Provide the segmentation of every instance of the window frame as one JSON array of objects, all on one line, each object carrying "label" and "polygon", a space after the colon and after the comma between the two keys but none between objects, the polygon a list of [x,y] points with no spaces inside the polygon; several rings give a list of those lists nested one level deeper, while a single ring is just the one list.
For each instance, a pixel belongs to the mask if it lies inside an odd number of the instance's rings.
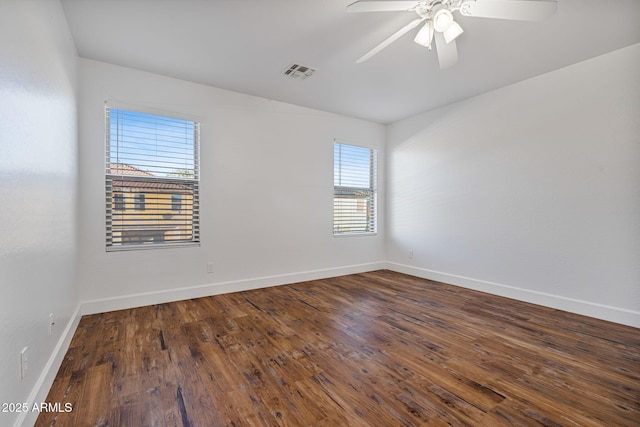
[{"label": "window frame", "polygon": [[[179,114],[142,107],[133,107],[105,101],[105,150],[106,232],[105,251],[110,252],[200,246],[200,132],[201,120]],[[113,110],[119,113],[143,116],[161,121],[165,120],[182,122],[181,126],[187,125],[191,136],[184,139],[189,154],[186,158],[179,155],[173,159],[190,161],[192,165],[187,169],[178,169],[187,173],[180,172],[148,173],[131,175],[124,171],[128,168],[137,169],[138,163],[113,162],[111,123]],[[127,229],[126,220],[116,220],[118,215],[136,212],[142,213],[148,209],[154,211],[155,218],[149,217],[149,221],[142,228],[129,224],[130,233],[143,233],[131,242],[127,242],[124,233]],[[172,195],[167,189],[149,191],[144,189],[144,185],[164,185],[178,189],[181,197],[181,211],[175,211]],[[114,182],[118,181],[137,182],[142,188],[135,190],[124,188],[122,193],[117,192]],[[117,209],[115,204],[124,198],[125,203],[120,206],[125,210]],[[158,163],[151,168],[156,170],[163,168],[162,163]],[[184,217],[171,224],[170,217]],[[121,147],[123,142],[115,139],[115,147]],[[159,127],[154,132],[159,137],[163,128]],[[161,195],[167,196],[168,203],[160,200]],[[142,195],[142,207],[137,198]],[[186,209],[184,195],[188,196]],[[148,235],[155,236],[148,239]],[[117,165],[114,171],[113,164]],[[131,203],[127,204],[127,198]]]},{"label": "window frame", "polygon": [[[334,170],[333,177],[334,181],[333,192],[333,207],[332,211],[333,223],[333,236],[339,238],[345,237],[368,236],[376,236],[378,231],[378,151],[375,147],[342,142],[336,139],[333,142],[333,160]],[[336,146],[338,145],[349,147],[357,149],[364,149],[369,150],[369,166],[368,173],[369,187],[364,187],[352,185],[336,186]],[[370,230],[340,231],[336,231],[336,196],[348,196],[345,198],[353,198],[358,206],[362,200],[366,203],[367,197],[361,198],[355,197],[356,192],[368,193],[370,202],[366,209],[367,210],[365,223],[371,228]]]}]

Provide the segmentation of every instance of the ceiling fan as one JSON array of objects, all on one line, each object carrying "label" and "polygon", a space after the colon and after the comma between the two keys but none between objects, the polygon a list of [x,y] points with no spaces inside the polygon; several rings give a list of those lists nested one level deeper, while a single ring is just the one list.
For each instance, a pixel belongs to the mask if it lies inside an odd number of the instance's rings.
[{"label": "ceiling fan", "polygon": [[415,36],[414,41],[431,50],[434,39],[441,70],[450,67],[456,63],[458,59],[457,49],[455,40],[463,31],[462,27],[454,20],[453,13],[457,11],[464,16],[526,21],[541,21],[547,19],[555,13],[557,8],[557,0],[359,0],[347,6],[347,12],[371,12],[412,11],[416,13],[418,17],[393,34],[357,60],[357,63],[364,62],[401,37],[424,22],[425,23]]}]

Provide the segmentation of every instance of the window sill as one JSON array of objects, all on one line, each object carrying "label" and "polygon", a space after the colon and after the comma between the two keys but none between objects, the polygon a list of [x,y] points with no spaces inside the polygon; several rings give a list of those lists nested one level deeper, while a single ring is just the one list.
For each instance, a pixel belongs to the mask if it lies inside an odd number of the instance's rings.
[{"label": "window sill", "polygon": [[176,243],[152,244],[130,245],[126,245],[110,246],[106,247],[106,252],[119,252],[126,251],[143,250],[166,249],[178,248],[193,247],[200,247],[199,241],[194,243]]},{"label": "window sill", "polygon": [[377,236],[378,232],[356,232],[354,233],[349,233],[333,234],[334,239],[335,238],[348,238],[352,237],[369,236]]}]

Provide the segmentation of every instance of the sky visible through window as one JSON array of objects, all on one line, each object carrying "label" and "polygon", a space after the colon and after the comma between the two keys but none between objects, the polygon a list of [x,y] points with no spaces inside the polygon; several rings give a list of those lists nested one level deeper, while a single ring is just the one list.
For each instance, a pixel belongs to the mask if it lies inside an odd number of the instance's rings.
[{"label": "sky visible through window", "polygon": [[145,113],[114,109],[110,109],[110,163],[130,165],[159,177],[178,177],[187,178],[194,177],[194,164],[196,144],[194,143],[196,124],[192,121]]},{"label": "sky visible through window", "polygon": [[371,187],[371,175],[370,171],[372,159],[372,150],[367,148],[336,143],[334,146],[334,186],[369,188]]}]

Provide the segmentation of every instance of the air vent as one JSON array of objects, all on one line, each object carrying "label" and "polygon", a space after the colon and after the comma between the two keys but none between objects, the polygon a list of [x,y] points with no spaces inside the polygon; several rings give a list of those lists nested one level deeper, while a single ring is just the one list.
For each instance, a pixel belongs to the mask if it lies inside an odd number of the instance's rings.
[{"label": "air vent", "polygon": [[298,64],[292,64],[283,74],[286,76],[299,79],[305,79],[311,76],[316,70],[316,69],[306,66]]}]

